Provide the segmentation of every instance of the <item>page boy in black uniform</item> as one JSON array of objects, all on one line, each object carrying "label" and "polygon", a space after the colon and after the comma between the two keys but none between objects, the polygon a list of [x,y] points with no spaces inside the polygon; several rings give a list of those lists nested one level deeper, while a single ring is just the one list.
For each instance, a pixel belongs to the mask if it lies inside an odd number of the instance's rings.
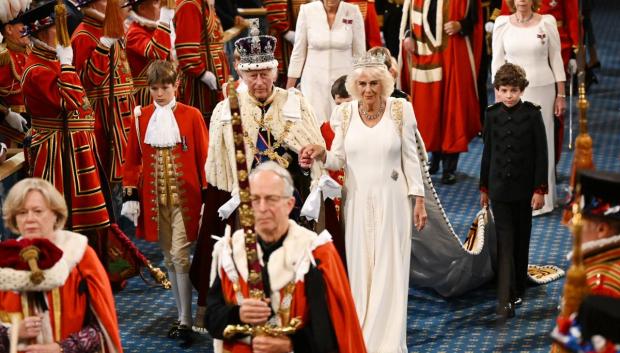
[{"label": "page boy in black uniform", "polygon": [[506,63],[497,71],[494,81],[495,91],[498,103],[487,108],[487,117],[484,128],[484,147],[480,175],[481,205],[488,206],[491,199],[491,209],[495,220],[498,249],[498,304],[497,313],[502,319],[515,316],[515,306],[521,303],[526,288],[529,247],[532,219],[532,211],[541,208],[544,203],[543,195],[547,193],[547,142],[540,107],[532,103],[521,101],[521,97],[528,84],[524,70],[517,65]]}]

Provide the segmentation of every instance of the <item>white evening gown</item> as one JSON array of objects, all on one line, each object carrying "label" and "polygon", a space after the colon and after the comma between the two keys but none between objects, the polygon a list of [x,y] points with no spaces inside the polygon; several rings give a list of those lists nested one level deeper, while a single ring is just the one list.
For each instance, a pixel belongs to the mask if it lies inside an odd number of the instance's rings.
[{"label": "white evening gown", "polygon": [[501,16],[496,19],[493,35],[493,45],[492,72],[493,76],[502,64],[509,62],[521,66],[525,71],[529,85],[524,91],[523,100],[532,102],[540,106],[547,137],[548,167],[548,192],[545,196],[545,203],[542,209],[534,212],[535,215],[553,211],[556,198],[555,177],[555,154],[554,107],[556,92],[555,83],[566,80],[561,54],[560,39],[555,18],[550,15],[544,15],[537,25],[525,28],[516,26],[510,23],[509,16]]},{"label": "white evening gown", "polygon": [[[345,108],[336,110],[332,123],[336,135],[325,166],[333,170],[345,160],[344,209],[345,233],[347,264],[352,293],[366,344],[369,353],[396,353],[407,352],[406,339],[406,327],[412,223],[412,202],[409,195],[425,195],[415,139],[416,124],[411,104],[401,99],[403,123],[401,139],[399,126],[391,116],[392,105],[397,100],[390,98],[386,105],[386,111],[380,121],[372,128],[365,126],[358,113],[356,100]],[[350,107],[350,122],[343,142],[342,122],[338,121],[339,113]]]}]

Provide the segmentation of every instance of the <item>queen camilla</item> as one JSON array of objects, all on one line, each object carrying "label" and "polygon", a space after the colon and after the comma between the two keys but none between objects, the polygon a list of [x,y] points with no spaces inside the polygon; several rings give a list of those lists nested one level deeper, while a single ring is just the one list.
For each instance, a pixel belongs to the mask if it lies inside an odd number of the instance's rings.
[{"label": "queen camilla", "polygon": [[[331,152],[318,145],[307,145],[301,150],[302,164],[312,164],[313,160],[321,161],[329,170],[345,169],[344,200],[345,243],[347,264],[352,292],[368,351],[386,353],[407,352],[406,337],[406,320],[409,274],[412,222],[419,231],[425,226],[427,217],[424,202],[424,190],[416,136],[417,124],[411,104],[401,98],[390,98],[395,83],[385,66],[383,55],[366,54],[355,61],[353,72],[347,77],[346,88],[355,100],[338,106],[330,122],[335,132]],[[399,316],[386,316],[388,312]]]}]

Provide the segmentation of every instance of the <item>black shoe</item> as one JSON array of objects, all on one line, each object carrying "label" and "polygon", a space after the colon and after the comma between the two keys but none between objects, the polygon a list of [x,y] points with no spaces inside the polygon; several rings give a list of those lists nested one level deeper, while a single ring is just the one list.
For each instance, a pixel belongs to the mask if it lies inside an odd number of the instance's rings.
[{"label": "black shoe", "polygon": [[511,301],[514,306],[518,306],[522,305],[523,301],[522,297],[518,296],[514,298]]},{"label": "black shoe", "polygon": [[496,311],[496,313],[500,319],[506,319],[515,317],[515,309],[513,304],[512,302],[502,306],[498,307]]},{"label": "black shoe", "polygon": [[454,173],[446,173],[442,176],[441,181],[441,183],[445,185],[452,185],[456,183],[457,179]]},{"label": "black shoe", "polygon": [[434,175],[438,172],[440,164],[440,158],[436,157],[431,157],[431,159],[429,169],[429,173],[432,175]]},{"label": "black shoe", "polygon": [[179,333],[180,321],[176,320],[175,320],[172,326],[169,330],[167,334],[167,337],[173,339],[175,339],[179,337]]},{"label": "black shoe", "polygon": [[194,334],[192,328],[186,325],[179,325],[178,330],[178,336],[177,338],[181,341],[179,344],[180,347],[185,349],[191,347],[193,344],[195,340]]}]

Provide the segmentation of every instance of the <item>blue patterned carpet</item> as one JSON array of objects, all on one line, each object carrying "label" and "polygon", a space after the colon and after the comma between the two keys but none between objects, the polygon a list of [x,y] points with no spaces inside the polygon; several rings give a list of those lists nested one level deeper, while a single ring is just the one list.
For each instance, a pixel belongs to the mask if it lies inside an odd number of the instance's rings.
[{"label": "blue patterned carpet", "polygon": [[[430,353],[437,352],[548,352],[551,343],[549,333],[553,326],[563,282],[559,280],[546,285],[529,288],[523,305],[517,310],[517,317],[502,325],[496,322],[494,313],[495,289],[492,283],[460,297],[446,300],[428,290],[413,287],[410,291],[408,314],[408,343],[410,352]],[[597,169],[620,171],[620,37],[617,21],[620,16],[620,4],[615,0],[596,1],[594,17],[599,53],[603,67],[597,72],[600,84],[594,85],[589,95],[589,129],[594,141],[594,159]],[[202,335],[191,349],[183,350],[165,336],[171,322],[175,319],[176,311],[171,293],[162,289],[149,287],[138,278],[133,278],[127,288],[116,296],[122,339],[126,352],[212,352],[211,339]],[[470,146],[470,152],[462,156],[459,166],[459,182],[452,186],[443,186],[435,180],[443,204],[457,233],[464,236],[478,208],[478,174],[482,145],[480,139],[475,139]],[[552,264],[565,268],[569,265],[564,257],[570,248],[570,234],[560,223],[561,211],[557,209],[552,214],[534,219],[529,263],[540,264]],[[560,198],[565,196],[572,156],[565,143],[561,161],[558,166],[558,193]],[[138,242],[146,255],[156,263],[162,262],[157,246]],[[574,117],[575,136],[578,128],[576,111]]]}]

